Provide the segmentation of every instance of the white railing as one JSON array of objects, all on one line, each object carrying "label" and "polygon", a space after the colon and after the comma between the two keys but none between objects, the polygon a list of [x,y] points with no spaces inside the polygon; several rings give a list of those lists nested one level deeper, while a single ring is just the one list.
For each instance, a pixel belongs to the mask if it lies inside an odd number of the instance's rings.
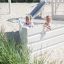
[{"label": "white railing", "polygon": [[21,29],[20,32],[21,42],[23,43],[27,43],[27,45],[31,51],[31,55],[40,54],[40,51],[44,51],[42,50],[52,46],[56,45],[62,42],[64,42],[64,26],[57,27],[56,25],[56,28],[55,28],[48,32],[45,33],[47,34],[42,33],[44,34],[42,40],[41,37],[42,34],[40,33],[43,32],[42,29],[43,27],[39,25],[34,26],[36,27],[30,28],[28,29],[24,27],[25,28],[19,28]]},{"label": "white railing", "polygon": [[9,1],[6,3],[1,3],[0,1],[0,15],[6,15],[11,13],[11,0],[7,0]]},{"label": "white railing", "polygon": [[[64,4],[64,0],[51,0],[51,2],[50,2],[52,6],[52,17],[58,14],[55,13],[60,12],[61,9],[60,8],[58,12],[58,9],[61,4]],[[63,7],[62,5],[61,7]],[[62,10],[61,12],[63,12]],[[62,14],[61,13],[61,15],[62,15]]]}]

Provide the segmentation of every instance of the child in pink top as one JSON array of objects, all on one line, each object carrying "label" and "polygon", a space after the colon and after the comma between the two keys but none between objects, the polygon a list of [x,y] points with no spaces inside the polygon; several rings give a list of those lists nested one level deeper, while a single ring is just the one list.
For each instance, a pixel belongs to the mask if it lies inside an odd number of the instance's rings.
[{"label": "child in pink top", "polygon": [[50,16],[46,16],[46,22],[44,24],[44,29],[47,31],[51,30],[51,17]]},{"label": "child in pink top", "polygon": [[46,20],[43,26],[43,30],[41,34],[41,39],[45,36],[46,32],[51,30],[51,17],[50,16],[46,16]]},{"label": "child in pink top", "polygon": [[25,24],[24,25],[29,27],[33,27],[34,24],[33,23],[31,20],[32,19],[31,16],[26,16]]}]

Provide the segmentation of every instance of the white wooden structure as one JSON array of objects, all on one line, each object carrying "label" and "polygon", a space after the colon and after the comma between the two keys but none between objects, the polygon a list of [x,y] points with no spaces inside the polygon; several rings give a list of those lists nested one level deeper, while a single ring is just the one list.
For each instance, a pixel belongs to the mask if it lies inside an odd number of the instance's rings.
[{"label": "white wooden structure", "polygon": [[[57,20],[64,20],[64,0],[45,0],[46,1],[46,3],[48,3],[51,4],[51,11],[50,14],[52,14],[52,18]],[[40,1],[44,1],[44,0],[40,0]],[[51,13],[52,12],[52,13]]]},{"label": "white wooden structure", "polygon": [[40,25],[35,25],[35,26],[28,29],[29,28],[23,27],[21,28],[20,26],[20,33],[21,41],[22,43],[26,43],[30,50],[31,56],[32,59],[34,56],[38,56],[42,54],[44,48],[45,49],[49,47],[53,46],[60,43],[64,42],[64,25],[60,24],[52,24],[52,30],[47,32],[44,32],[43,27],[43,25],[39,24]]},{"label": "white wooden structure", "polygon": [[64,0],[53,0],[51,1],[52,9],[52,18],[58,20],[64,20]]},{"label": "white wooden structure", "polygon": [[[6,15],[11,13],[11,0],[7,0],[9,1],[7,2],[6,3],[4,2],[1,3],[0,1],[0,15]],[[5,3],[5,5],[4,7],[4,3]]]}]

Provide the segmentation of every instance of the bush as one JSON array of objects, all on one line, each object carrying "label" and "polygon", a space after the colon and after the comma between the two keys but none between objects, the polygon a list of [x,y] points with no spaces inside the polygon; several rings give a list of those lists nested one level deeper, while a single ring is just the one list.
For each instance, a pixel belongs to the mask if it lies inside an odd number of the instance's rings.
[{"label": "bush", "polygon": [[29,62],[29,58],[27,46],[26,48],[22,45],[24,44],[20,44],[16,45],[16,42],[13,40],[11,40],[7,39],[6,35],[5,37],[3,33],[0,33],[0,64],[28,64]]}]

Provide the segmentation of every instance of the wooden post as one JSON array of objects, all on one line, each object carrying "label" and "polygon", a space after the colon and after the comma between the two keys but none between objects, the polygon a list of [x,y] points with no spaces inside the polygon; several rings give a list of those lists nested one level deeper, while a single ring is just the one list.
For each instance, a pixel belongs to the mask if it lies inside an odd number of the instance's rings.
[{"label": "wooden post", "polygon": [[51,5],[52,14],[52,18],[53,18],[54,12],[54,4],[53,0],[52,0]]},{"label": "wooden post", "polygon": [[11,0],[8,0],[9,4],[9,15],[11,12]]}]

